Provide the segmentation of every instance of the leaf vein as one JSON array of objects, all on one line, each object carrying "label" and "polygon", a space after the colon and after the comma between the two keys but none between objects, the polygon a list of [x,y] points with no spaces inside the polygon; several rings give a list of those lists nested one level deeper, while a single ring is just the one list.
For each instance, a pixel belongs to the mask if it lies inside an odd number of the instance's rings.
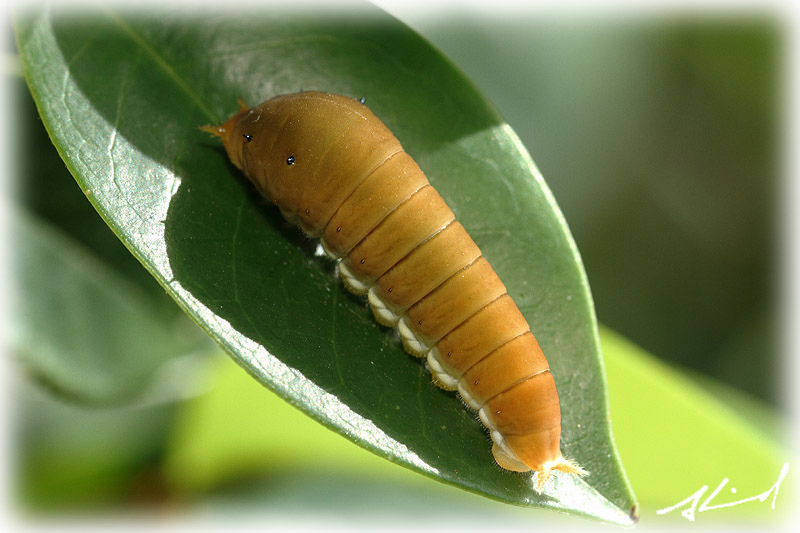
[{"label": "leaf vein", "polygon": [[139,33],[117,14],[109,10],[106,12],[112,20],[124,31],[130,36],[137,45],[141,47],[141,50],[148,54],[151,58],[176,85],[181,91],[185,93],[192,102],[205,116],[210,122],[219,122],[218,118],[205,103],[203,99],[176,70],[164,56],[160,54],[157,50],[144,36]]}]

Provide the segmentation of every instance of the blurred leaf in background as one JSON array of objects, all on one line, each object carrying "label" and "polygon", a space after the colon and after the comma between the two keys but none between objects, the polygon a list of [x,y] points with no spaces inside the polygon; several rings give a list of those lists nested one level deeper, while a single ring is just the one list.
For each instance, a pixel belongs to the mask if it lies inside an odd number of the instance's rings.
[{"label": "blurred leaf in background", "polygon": [[13,185],[16,203],[11,213],[14,312],[8,328],[14,357],[23,364],[13,372],[12,378],[19,499],[24,508],[69,511],[158,503],[165,494],[159,481],[159,462],[177,404],[204,387],[197,373],[213,343],[176,305],[107,227],[75,183],[42,126],[21,78],[10,83],[16,106],[14,144],[24,157],[17,158],[20,179]]}]

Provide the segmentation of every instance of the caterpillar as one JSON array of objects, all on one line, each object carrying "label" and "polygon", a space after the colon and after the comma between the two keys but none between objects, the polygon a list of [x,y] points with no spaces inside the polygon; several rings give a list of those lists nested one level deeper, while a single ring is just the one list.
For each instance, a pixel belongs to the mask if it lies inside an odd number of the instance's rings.
[{"label": "caterpillar", "polygon": [[563,457],[560,448],[561,422],[559,396],[547,361],[527,322],[488,261],[411,156],[404,151],[399,141],[361,100],[313,91],[278,96],[250,109],[240,100],[240,110],[222,125],[200,127],[221,139],[230,161],[248,177],[258,190],[309,236],[319,238],[326,253],[338,262],[338,272],[348,291],[366,296],[378,323],[398,329],[406,352],[426,359],[434,384],[446,390],[455,390],[469,407],[476,410],[492,439],[492,453],[498,465],[506,470],[537,473],[536,488],[541,492],[554,469],[583,476],[586,472]]}]

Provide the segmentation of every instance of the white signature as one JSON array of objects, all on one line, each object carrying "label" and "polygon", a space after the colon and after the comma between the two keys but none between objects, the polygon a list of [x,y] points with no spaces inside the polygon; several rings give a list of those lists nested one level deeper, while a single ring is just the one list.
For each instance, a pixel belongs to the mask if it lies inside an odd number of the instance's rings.
[{"label": "white signature", "polygon": [[[790,463],[786,462],[783,466],[776,482],[766,491],[758,495],[735,501],[712,505],[711,503],[728,483],[728,478],[724,478],[714,491],[700,504],[700,500],[709,488],[706,484],[692,495],[673,506],[657,510],[656,513],[660,515],[668,513],[681,507],[687,505],[688,507],[681,512],[681,515],[688,520],[694,522],[696,513],[736,506],[748,502],[757,500],[763,502],[772,494],[772,501],[771,508],[775,510],[775,501],[781,484],[788,472]],[[731,487],[730,492],[736,494],[736,488]]]}]

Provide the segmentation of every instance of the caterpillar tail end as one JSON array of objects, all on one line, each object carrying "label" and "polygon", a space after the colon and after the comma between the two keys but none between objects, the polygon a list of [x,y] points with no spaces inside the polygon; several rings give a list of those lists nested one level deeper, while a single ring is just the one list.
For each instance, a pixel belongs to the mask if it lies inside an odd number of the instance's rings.
[{"label": "caterpillar tail end", "polygon": [[588,472],[577,465],[569,461],[563,457],[559,457],[558,459],[544,463],[542,470],[537,471],[536,482],[536,488],[537,492],[541,493],[546,485],[551,476],[552,471],[557,470],[563,472],[580,476],[584,476],[588,475]]}]

